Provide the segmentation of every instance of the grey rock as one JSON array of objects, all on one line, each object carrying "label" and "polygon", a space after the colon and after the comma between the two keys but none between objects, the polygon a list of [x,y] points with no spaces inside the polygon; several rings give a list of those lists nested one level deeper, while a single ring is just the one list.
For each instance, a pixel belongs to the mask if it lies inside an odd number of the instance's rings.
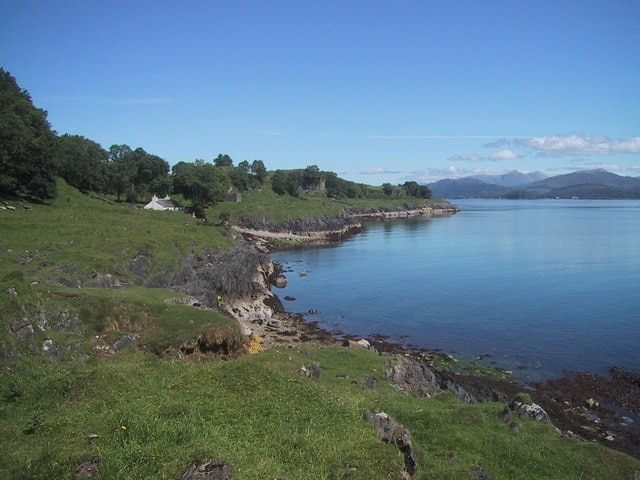
[{"label": "grey rock", "polygon": [[267,326],[274,329],[278,329],[282,327],[282,323],[280,320],[272,319],[267,322]]},{"label": "grey rock", "polygon": [[410,356],[397,356],[397,362],[388,369],[383,375],[400,389],[407,392],[410,392],[422,397],[430,397],[440,391],[437,377],[425,362]]},{"label": "grey rock", "polygon": [[55,322],[52,327],[57,330],[67,331],[76,327],[79,323],[79,317],[77,313],[71,312],[67,309],[62,309],[55,318]]},{"label": "grey rock", "polygon": [[91,478],[98,473],[101,460],[99,456],[94,456],[89,459],[81,464],[76,471],[75,480],[79,480]]},{"label": "grey rock", "polygon": [[138,338],[136,335],[125,335],[118,340],[112,347],[113,351],[119,352],[127,347],[131,346],[135,344]]},{"label": "grey rock", "polygon": [[17,292],[15,288],[14,287],[10,287],[6,290],[6,294],[10,296],[17,296]]},{"label": "grey rock", "polygon": [[29,324],[23,327],[19,330],[16,332],[16,336],[22,341],[27,343],[32,341],[34,337],[34,330],[33,326]]},{"label": "grey rock", "polygon": [[300,372],[302,375],[315,381],[319,380],[321,375],[321,371],[319,363],[315,362],[314,363],[308,364],[300,368]]},{"label": "grey rock", "polygon": [[368,411],[364,413],[364,417],[375,429],[378,438],[387,443],[395,445],[403,455],[406,474],[410,476],[414,474],[418,464],[411,434],[405,427],[398,423],[391,417],[387,414],[383,412],[376,413]]},{"label": "grey rock", "polygon": [[472,473],[474,480],[492,480],[492,477],[487,474],[482,467],[475,467]]},{"label": "grey rock", "polygon": [[470,404],[478,403],[477,398],[465,387],[458,383],[445,373],[431,369],[425,361],[421,358],[415,357],[408,355],[396,356],[397,362],[388,369],[385,373],[385,378],[390,379],[394,386],[399,390],[415,394],[422,397],[430,397],[443,391],[448,391],[463,401]]},{"label": "grey rock", "polygon": [[11,357],[12,356],[11,352],[6,345],[2,344],[0,344],[0,360],[5,360]]},{"label": "grey rock", "polygon": [[26,317],[16,317],[12,319],[11,320],[9,326],[10,328],[13,332],[17,332],[31,323],[30,322],[29,318],[25,316]]},{"label": "grey rock", "polygon": [[47,329],[48,324],[46,315],[45,311],[41,310],[39,310],[36,314],[36,320],[38,328],[43,332]]},{"label": "grey rock", "polygon": [[201,464],[192,466],[181,478],[181,480],[231,480],[234,474],[234,470],[232,466],[225,461],[215,462],[216,463],[207,461]]},{"label": "grey rock", "polygon": [[548,414],[540,405],[533,403],[530,405],[515,401],[509,405],[509,408],[517,414],[521,418],[531,418],[539,422],[548,424],[552,424],[551,418]]},{"label": "grey rock", "polygon": [[378,380],[374,377],[376,376],[368,375],[370,376],[366,376],[360,383],[360,386],[366,389],[374,389],[374,390],[378,388],[377,381]]}]

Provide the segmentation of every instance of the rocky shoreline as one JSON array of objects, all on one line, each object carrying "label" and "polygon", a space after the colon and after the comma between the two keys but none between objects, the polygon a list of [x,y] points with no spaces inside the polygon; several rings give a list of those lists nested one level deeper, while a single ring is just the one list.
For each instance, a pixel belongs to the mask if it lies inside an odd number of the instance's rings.
[{"label": "rocky shoreline", "polygon": [[[449,377],[452,382],[473,393],[485,392],[485,396],[478,401],[507,401],[522,392],[526,392],[536,404],[542,407],[555,427],[566,437],[583,441],[596,442],[640,459],[640,375],[613,367],[610,378],[586,372],[567,376],[542,383],[524,384],[515,380],[500,380],[482,376],[465,375],[446,370],[433,370]],[[306,319],[303,315],[279,312],[273,315],[270,322],[265,322],[257,332],[264,338],[263,348],[296,348],[304,343],[320,346],[337,345],[365,345],[383,355],[405,356],[424,361],[425,356],[444,355],[439,352],[429,352],[425,350],[411,350],[402,345],[387,342],[383,339],[360,339],[337,336],[319,327],[317,323]]]},{"label": "rocky shoreline", "polygon": [[[177,290],[199,299],[205,307],[220,309],[237,320],[244,335],[259,340],[261,349],[289,349],[306,343],[321,346],[341,344],[351,345],[360,340],[332,334],[304,316],[287,312],[279,298],[272,291],[272,286],[281,286],[286,280],[281,269],[271,261],[268,254],[279,246],[276,240],[305,238],[322,244],[339,242],[343,235],[357,233],[362,227],[360,221],[364,219],[380,219],[403,216],[455,213],[456,210],[415,210],[407,208],[393,211],[352,212],[340,217],[295,220],[272,230],[264,230],[265,225],[247,224],[234,230],[246,240],[229,252],[212,252],[192,259],[173,286]],[[572,375],[538,384],[523,384],[514,380],[498,380],[483,376],[472,376],[436,369],[438,375],[444,375],[464,392],[471,392],[482,401],[505,401],[524,391],[548,414],[552,424],[567,437],[602,444],[640,458],[640,375],[613,368],[611,378],[587,373]],[[424,362],[425,354],[442,355],[437,352],[426,352],[387,342],[382,337],[362,341],[381,354],[408,356]],[[217,303],[217,296],[223,297],[225,302],[222,306]]]},{"label": "rocky shoreline", "polygon": [[408,204],[376,208],[346,208],[340,215],[299,218],[292,219],[277,223],[261,219],[248,220],[239,225],[231,226],[232,230],[251,242],[256,243],[256,239],[261,239],[266,248],[274,249],[279,247],[268,244],[272,241],[285,240],[299,241],[305,245],[312,244],[316,245],[329,244],[341,241],[347,237],[361,232],[363,228],[363,221],[378,221],[394,218],[405,218],[417,216],[428,217],[454,214],[460,210],[448,202],[420,205]]}]

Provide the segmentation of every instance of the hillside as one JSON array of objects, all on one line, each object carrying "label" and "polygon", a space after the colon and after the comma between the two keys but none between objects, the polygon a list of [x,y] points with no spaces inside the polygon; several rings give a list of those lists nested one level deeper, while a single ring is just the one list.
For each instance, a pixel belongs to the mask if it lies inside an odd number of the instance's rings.
[{"label": "hillside", "polygon": [[[609,198],[630,199],[640,199],[640,178],[620,176],[602,169],[573,172],[568,174],[554,176],[535,181],[518,182],[525,179],[521,176],[508,174],[511,180],[493,176],[479,176],[456,179],[446,179],[428,185],[436,197],[453,199],[460,198],[580,198],[605,199]],[[531,180],[536,177],[526,177]]]},{"label": "hillside", "polygon": [[[232,479],[293,478],[297,479],[482,478],[631,478],[640,468],[640,461],[599,444],[571,439],[546,423],[533,420],[524,413],[531,400],[507,379],[479,385],[469,378],[441,372],[443,358],[380,355],[364,342],[346,347],[327,336],[313,335],[307,324],[282,312],[269,284],[278,274],[266,253],[235,234],[230,226],[252,220],[270,225],[299,218],[344,218],[345,212],[369,214],[409,207],[403,201],[359,200],[349,203],[311,195],[300,198],[277,196],[267,189],[246,194],[241,203],[218,203],[206,212],[207,222],[176,212],[155,212],[83,194],[59,181],[57,198],[47,204],[29,204],[19,199],[5,197],[0,217],[0,359],[3,371],[0,387],[0,478],[46,479],[182,479],[189,469],[206,461]],[[254,329],[249,337],[242,326]]]},{"label": "hillside", "polygon": [[520,187],[531,183],[545,179],[547,176],[539,172],[534,172],[525,174],[515,170],[514,170],[507,173],[499,175],[476,175],[471,177],[482,181],[486,183],[512,188]]}]

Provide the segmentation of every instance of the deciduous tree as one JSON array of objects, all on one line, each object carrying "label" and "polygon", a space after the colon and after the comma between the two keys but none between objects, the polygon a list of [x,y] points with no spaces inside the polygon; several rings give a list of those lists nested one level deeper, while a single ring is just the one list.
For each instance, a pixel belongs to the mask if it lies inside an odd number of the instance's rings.
[{"label": "deciduous tree", "polygon": [[47,199],[54,198],[56,194],[56,167],[53,155],[55,136],[46,118],[47,112],[35,107],[28,92],[19,87],[14,77],[8,72],[0,67],[0,191],[16,195],[23,195],[39,199]]},{"label": "deciduous tree", "polygon": [[108,152],[97,143],[82,136],[65,134],[57,138],[55,144],[55,158],[59,175],[70,185],[84,192],[92,191],[104,193],[107,187]]}]

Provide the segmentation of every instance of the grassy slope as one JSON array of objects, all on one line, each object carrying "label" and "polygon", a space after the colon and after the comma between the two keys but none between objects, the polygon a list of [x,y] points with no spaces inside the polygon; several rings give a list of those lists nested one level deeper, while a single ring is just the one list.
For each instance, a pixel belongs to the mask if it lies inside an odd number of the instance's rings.
[{"label": "grassy slope", "polygon": [[[596,445],[564,440],[549,427],[526,421],[517,436],[498,417],[502,405],[468,406],[446,395],[425,401],[395,392],[381,377],[388,359],[363,350],[338,348],[271,351],[223,362],[189,362],[161,359],[149,351],[160,350],[213,328],[230,328],[224,316],[177,305],[167,305],[163,299],[177,295],[167,290],[136,287],[111,290],[54,287],[45,280],[68,271],[126,274],[129,259],[142,249],[152,254],[161,269],[178,261],[180,256],[207,246],[226,247],[232,243],[221,229],[201,226],[185,215],[142,211],[89,199],[62,185],[60,198],[49,206],[34,205],[32,211],[0,212],[0,343],[21,353],[0,361],[3,371],[0,383],[0,478],[70,479],[79,464],[94,454],[101,457],[99,479],[127,478],[178,479],[194,461],[223,459],[235,466],[237,479],[398,478],[403,459],[394,448],[379,441],[362,417],[364,410],[385,410],[411,430],[422,459],[416,478],[472,478],[472,470],[480,465],[494,478],[632,478],[640,462]],[[296,201],[289,197],[277,198],[266,192],[245,195],[243,203],[218,205],[212,212],[228,209],[234,218],[274,209],[274,219],[302,214],[316,215],[335,202],[320,198]],[[6,325],[16,318],[28,318],[33,323],[38,311],[47,311],[48,318],[65,308],[78,313],[82,328],[73,331],[37,330],[32,344],[20,343]],[[116,336],[134,323],[148,351],[128,349],[110,358],[91,357],[91,338],[96,333]],[[63,361],[51,362],[33,349],[50,337],[64,350]],[[322,371],[317,383],[298,374],[301,365],[317,361]],[[366,390],[357,385],[365,375],[375,375],[379,382],[378,390]],[[5,294],[9,287],[17,289],[17,297]],[[99,435],[96,442],[88,442],[88,435]]]}]

